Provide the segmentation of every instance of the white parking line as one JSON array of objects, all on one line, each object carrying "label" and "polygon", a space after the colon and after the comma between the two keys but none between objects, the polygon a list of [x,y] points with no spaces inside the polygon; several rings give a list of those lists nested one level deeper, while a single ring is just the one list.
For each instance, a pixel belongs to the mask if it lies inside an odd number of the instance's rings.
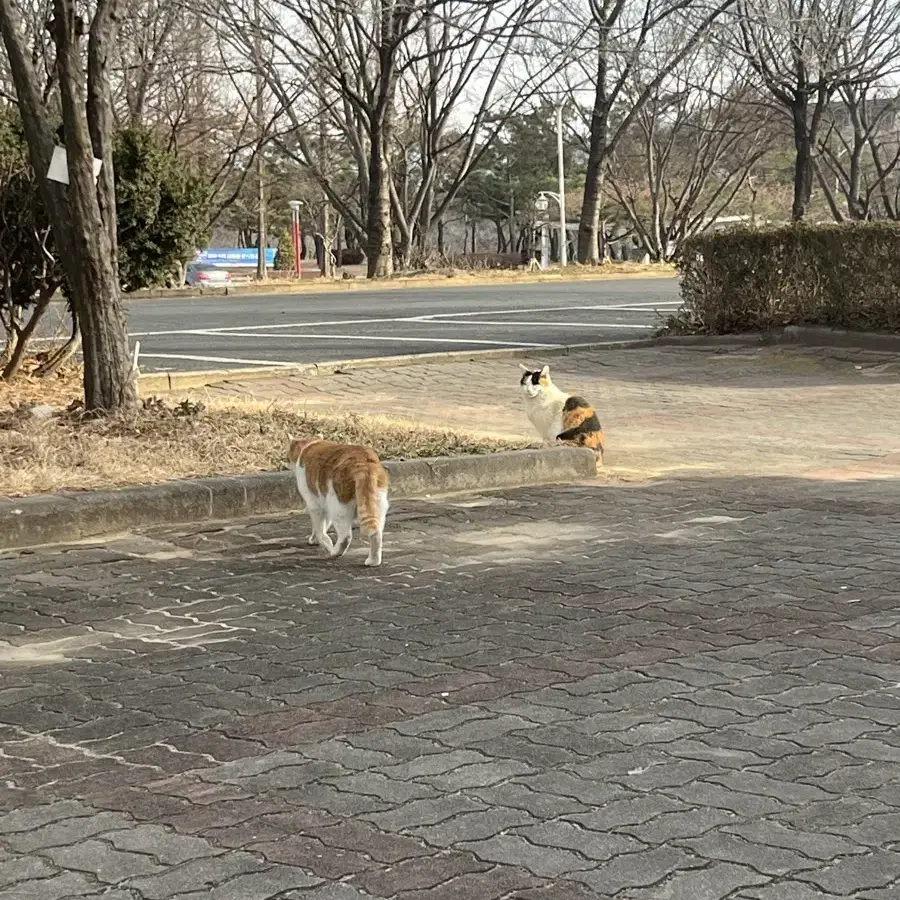
[{"label": "white parking line", "polygon": [[427,323],[420,324],[451,325],[458,327],[506,326],[547,328],[558,327],[616,329],[653,329],[660,326],[652,325],[625,323],[562,322],[552,321],[535,322],[507,320],[480,320],[476,322],[442,322],[438,320],[432,320]]},{"label": "white parking line", "polygon": [[200,330],[196,330],[186,333],[202,336],[212,336],[230,338],[274,338],[284,340],[289,338],[315,340],[322,339],[356,341],[375,341],[404,343],[430,343],[503,346],[510,347],[520,347],[545,348],[553,345],[548,343],[516,342],[459,338],[429,337],[415,337],[380,335],[315,334],[291,335],[254,332],[250,334],[237,333],[233,332],[223,333],[213,330],[206,331]]},{"label": "white parking line", "polygon": [[238,364],[243,364],[257,366],[288,367],[294,368],[301,364],[297,362],[290,362],[270,360],[260,360],[212,356],[206,356],[182,354],[146,353],[142,351],[139,359],[166,359]]},{"label": "white parking line", "polygon": [[[132,332],[131,337],[143,337],[188,334],[198,334],[299,329],[385,323],[413,323],[452,324],[441,320],[490,316],[529,315],[536,313],[563,311],[583,311],[587,310],[628,312],[675,311],[681,306],[675,301],[643,302],[614,305],[583,305],[530,308],[485,310],[453,313],[437,313],[400,317],[373,317],[369,318],[282,323],[262,325],[243,325],[208,328],[201,331],[190,329],[178,329]],[[515,324],[504,320],[501,324]]]}]

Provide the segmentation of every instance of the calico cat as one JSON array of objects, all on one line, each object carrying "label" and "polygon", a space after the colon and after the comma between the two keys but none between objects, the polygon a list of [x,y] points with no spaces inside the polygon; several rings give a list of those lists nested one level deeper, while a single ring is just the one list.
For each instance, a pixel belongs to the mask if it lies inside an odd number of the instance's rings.
[{"label": "calico cat", "polygon": [[554,444],[558,441],[592,449],[601,457],[604,450],[604,437],[600,421],[593,407],[583,398],[563,392],[554,385],[550,377],[549,366],[533,371],[520,364],[523,372],[520,382],[525,398],[526,414],[546,445]]},{"label": "calico cat", "polygon": [[[312,528],[309,544],[320,544],[333,558],[343,555],[351,544],[353,523],[359,522],[361,534],[369,539],[369,553],[364,565],[379,566],[382,560],[382,538],[388,507],[388,474],[375,452],[368,448],[331,442],[315,437],[293,439],[289,449],[289,459],[301,494],[310,516]],[[336,543],[329,537],[328,530],[333,524],[336,534]]]}]

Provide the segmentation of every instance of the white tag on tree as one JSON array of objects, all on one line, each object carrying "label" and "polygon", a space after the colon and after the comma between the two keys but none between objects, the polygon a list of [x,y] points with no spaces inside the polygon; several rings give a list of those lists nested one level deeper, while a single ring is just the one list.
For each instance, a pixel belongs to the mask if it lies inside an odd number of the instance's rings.
[{"label": "white tag on tree", "polygon": [[[55,146],[47,175],[48,179],[65,185],[69,185],[69,177],[66,151],[63,147]],[[101,159],[93,158],[93,173],[95,182],[99,175],[103,162]]]}]

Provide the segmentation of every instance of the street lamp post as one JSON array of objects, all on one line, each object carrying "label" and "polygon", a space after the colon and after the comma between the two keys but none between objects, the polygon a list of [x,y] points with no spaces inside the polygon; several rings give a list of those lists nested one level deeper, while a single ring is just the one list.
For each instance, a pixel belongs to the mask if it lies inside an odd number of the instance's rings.
[{"label": "street lamp post", "polygon": [[557,109],[557,142],[558,164],[558,195],[560,230],[560,247],[559,256],[561,268],[565,268],[567,264],[567,236],[566,223],[564,158],[562,104]]},{"label": "street lamp post", "polygon": [[301,201],[294,200],[289,202],[291,213],[291,222],[292,240],[295,256],[295,271],[298,278],[302,278],[301,249],[300,214]]}]

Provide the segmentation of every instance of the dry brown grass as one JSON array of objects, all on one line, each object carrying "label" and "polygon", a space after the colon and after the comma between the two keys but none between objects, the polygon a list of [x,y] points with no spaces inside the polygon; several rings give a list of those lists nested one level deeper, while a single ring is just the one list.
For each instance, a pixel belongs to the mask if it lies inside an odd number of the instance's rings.
[{"label": "dry brown grass", "polygon": [[29,410],[34,403],[66,407],[77,393],[71,374],[50,384],[25,379],[4,387],[0,399],[0,495],[19,496],[62,490],[89,490],[160,482],[180,478],[241,474],[284,468],[289,438],[305,434],[319,434],[329,439],[372,446],[384,459],[394,459],[484,453],[526,446],[523,442],[492,440],[457,431],[434,428],[390,418],[349,414],[310,414],[298,409],[250,400],[212,400],[202,405],[190,399],[168,402],[151,397],[138,412],[112,419],[90,419],[78,409],[63,411],[47,420],[36,419]]},{"label": "dry brown grass", "polygon": [[68,366],[55,375],[44,378],[34,378],[30,376],[44,360],[44,356],[39,353],[25,359],[18,376],[11,382],[0,380],[0,411],[19,404],[45,404],[57,407],[66,407],[73,401],[83,399],[82,371],[80,366]]}]

